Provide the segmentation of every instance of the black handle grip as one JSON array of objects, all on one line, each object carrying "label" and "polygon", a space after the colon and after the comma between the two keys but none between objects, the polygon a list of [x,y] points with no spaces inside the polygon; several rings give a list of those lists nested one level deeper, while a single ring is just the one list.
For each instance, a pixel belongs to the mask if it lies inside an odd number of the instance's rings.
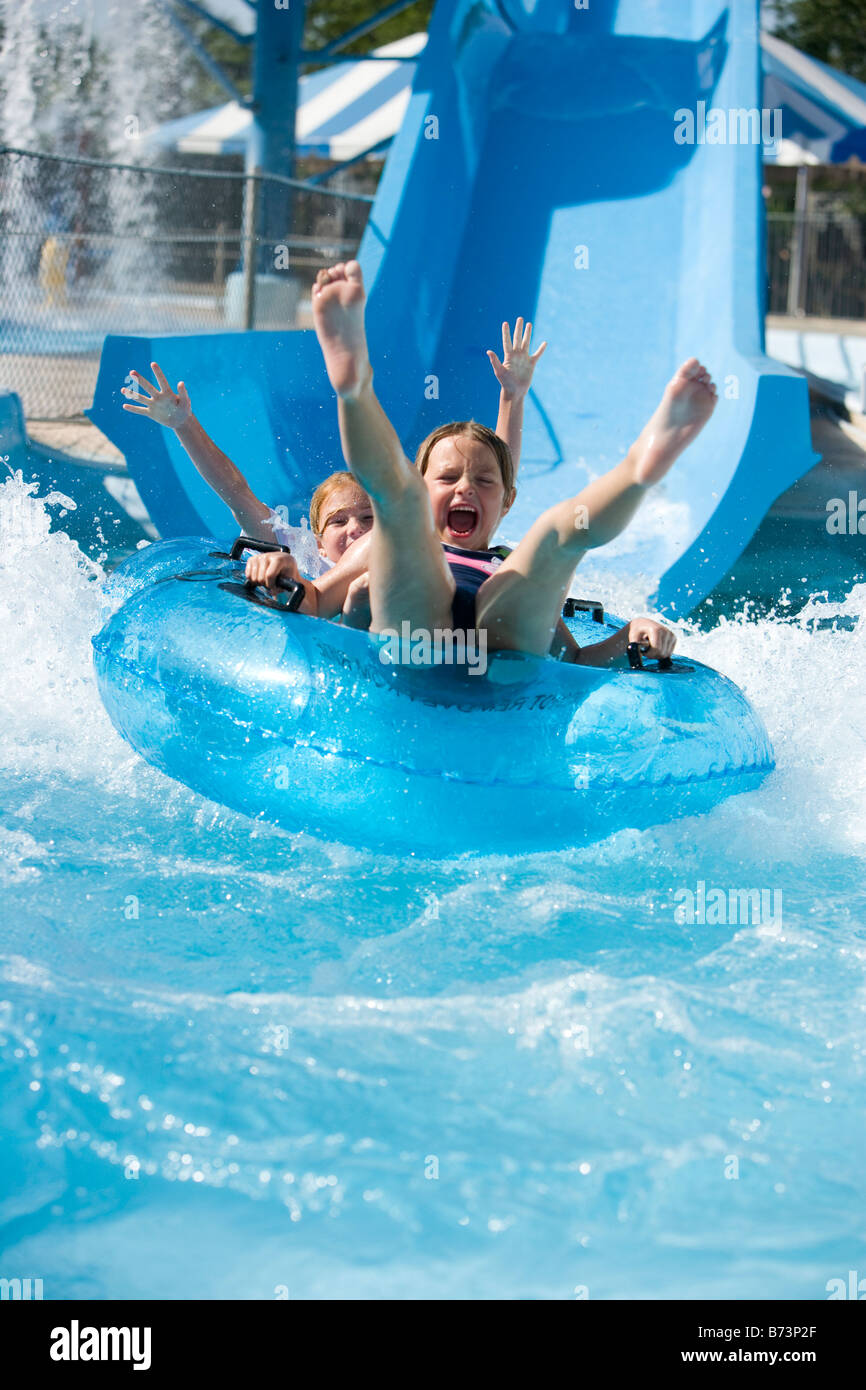
[{"label": "black handle grip", "polygon": [[276,580],[276,587],[289,593],[290,597],[287,607],[289,611],[297,611],[305,595],[305,586],[300,582],[284,576],[278,576]]},{"label": "black handle grip", "polygon": [[[286,576],[277,576],[273,584],[277,589],[287,592],[290,596],[288,604],[278,604],[268,593],[264,585],[258,585],[251,580],[246,580],[246,587],[251,597],[255,595],[257,601],[269,606],[277,607],[285,611],[297,611],[305,595],[305,589],[304,584]],[[258,590],[262,591],[260,596]]]},{"label": "black handle grip", "polygon": [[277,581],[277,587],[289,593],[290,597],[287,604],[280,603],[261,586],[246,582],[223,581],[218,586],[221,590],[233,594],[259,606],[269,608],[284,613],[297,611],[305,596],[305,588],[303,584],[292,579],[280,577]]},{"label": "black handle grip", "polygon": [[[626,653],[631,669],[638,670],[645,670],[641,645],[635,641],[627,644]],[[657,662],[657,671],[669,671],[673,670],[671,657],[660,657]]]},{"label": "black handle grip", "polygon": [[604,623],[604,607],[600,601],[579,599],[570,597],[565,602],[563,609],[563,616],[567,618],[574,616],[577,611],[590,612],[593,620],[599,623]]},{"label": "black handle grip", "polygon": [[289,547],[273,543],[263,542],[245,535],[241,534],[232,545],[229,558],[233,560],[239,559],[244,550],[252,550],[262,553],[276,551],[286,553],[291,553]]}]

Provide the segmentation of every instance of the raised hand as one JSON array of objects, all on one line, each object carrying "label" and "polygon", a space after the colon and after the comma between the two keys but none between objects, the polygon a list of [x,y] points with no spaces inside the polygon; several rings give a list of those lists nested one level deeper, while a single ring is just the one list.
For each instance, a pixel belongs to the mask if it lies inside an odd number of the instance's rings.
[{"label": "raised hand", "polygon": [[155,422],[172,429],[176,429],[184,424],[191,418],[192,410],[190,399],[184,383],[179,381],[176,393],[172,390],[166,377],[157,363],[152,361],[151,365],[158,385],[152,383],[133,369],[129,374],[137,384],[139,394],[131,387],[123,387],[121,393],[135,400],[146,402],[142,404],[124,403],[123,409],[146,416]]},{"label": "raised hand", "polygon": [[503,355],[502,361],[491,349],[486,352],[503,392],[509,397],[522,397],[529,389],[536,364],[546,349],[548,343],[544,341],[534,354],[530,355],[532,325],[529,321],[525,326],[522,317],[516,320],[513,338],[508,322],[503,322],[502,329]]}]

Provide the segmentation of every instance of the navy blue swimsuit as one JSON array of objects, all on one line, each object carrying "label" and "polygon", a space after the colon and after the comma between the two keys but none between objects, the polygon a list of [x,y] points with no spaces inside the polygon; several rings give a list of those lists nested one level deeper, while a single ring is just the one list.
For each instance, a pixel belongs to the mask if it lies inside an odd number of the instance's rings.
[{"label": "navy blue swimsuit", "polygon": [[452,600],[452,619],[455,630],[470,630],[476,626],[476,596],[486,579],[497,570],[510,552],[510,548],[504,546],[491,550],[465,550],[443,543],[443,549],[456,583],[456,590]]}]

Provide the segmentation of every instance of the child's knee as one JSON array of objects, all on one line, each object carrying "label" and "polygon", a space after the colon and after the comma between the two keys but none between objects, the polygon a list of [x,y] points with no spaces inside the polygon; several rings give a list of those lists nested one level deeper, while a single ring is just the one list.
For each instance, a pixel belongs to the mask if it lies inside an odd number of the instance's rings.
[{"label": "child's knee", "polygon": [[429,514],[430,503],[426,487],[414,468],[406,462],[405,468],[389,479],[387,487],[381,489],[377,495],[373,495],[374,513],[384,520],[397,524],[411,524],[419,518]]}]

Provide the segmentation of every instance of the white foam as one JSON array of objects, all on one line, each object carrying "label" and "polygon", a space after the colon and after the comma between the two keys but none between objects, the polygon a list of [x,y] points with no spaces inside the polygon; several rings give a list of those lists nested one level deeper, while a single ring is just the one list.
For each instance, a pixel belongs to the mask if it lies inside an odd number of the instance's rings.
[{"label": "white foam", "polygon": [[89,776],[94,764],[104,759],[110,746],[116,755],[124,748],[114,734],[98,699],[92,665],[90,639],[100,626],[102,569],[63,531],[50,529],[52,508],[69,509],[69,500],[58,493],[39,498],[36,483],[25,483],[19,471],[0,484],[0,627],[4,633],[0,660],[0,769],[27,777],[59,771]]},{"label": "white foam", "polygon": [[[796,619],[780,616],[751,619],[746,609],[734,619],[722,617],[709,633],[681,622],[678,651],[711,665],[739,684],[765,721],[776,751],[778,770],[761,792],[718,808],[709,819],[715,836],[720,827],[747,851],[758,834],[765,853],[787,858],[807,853],[817,840],[830,847],[846,846],[858,853],[866,844],[866,700],[861,675],[864,666],[866,586],[860,584],[840,603],[816,595]],[[65,775],[123,788],[136,768],[137,794],[167,797],[165,779],[150,773],[114,732],[99,701],[93,674],[90,639],[102,623],[101,571],[63,531],[51,530],[51,513],[70,505],[60,494],[42,498],[17,473],[0,485],[0,617],[4,633],[0,687],[0,769],[24,774]],[[646,611],[640,580],[620,581],[613,595],[607,579],[603,597],[625,617]],[[588,566],[579,570],[574,589],[595,596],[596,580]],[[662,828],[637,837],[645,848],[651,839],[663,846],[667,832]],[[310,531],[295,527],[299,546],[314,545]],[[606,851],[619,858],[617,837]],[[708,817],[696,822],[699,841]],[[834,631],[834,618],[846,620]]]}]

